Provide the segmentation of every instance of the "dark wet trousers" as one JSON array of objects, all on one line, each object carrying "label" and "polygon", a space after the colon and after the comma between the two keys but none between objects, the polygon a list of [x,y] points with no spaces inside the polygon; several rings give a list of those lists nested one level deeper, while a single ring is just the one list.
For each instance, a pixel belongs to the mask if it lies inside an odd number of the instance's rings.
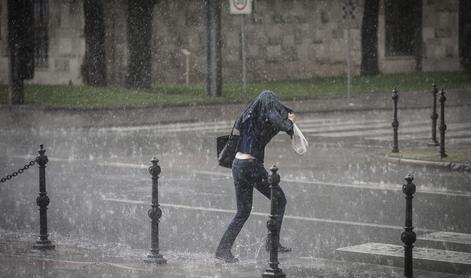
[{"label": "dark wet trousers", "polygon": [[[270,187],[267,179],[268,174],[263,164],[258,162],[255,160],[243,160],[235,159],[232,165],[232,173],[234,180],[237,208],[237,213],[227,227],[223,236],[216,250],[216,254],[224,254],[229,253],[235,241],[235,240],[249,216],[251,212],[253,199],[253,189],[255,188],[270,200]],[[277,225],[278,229],[281,229],[282,220],[287,202],[283,191],[278,187],[280,190],[273,195],[277,197],[277,210],[280,216]]]}]

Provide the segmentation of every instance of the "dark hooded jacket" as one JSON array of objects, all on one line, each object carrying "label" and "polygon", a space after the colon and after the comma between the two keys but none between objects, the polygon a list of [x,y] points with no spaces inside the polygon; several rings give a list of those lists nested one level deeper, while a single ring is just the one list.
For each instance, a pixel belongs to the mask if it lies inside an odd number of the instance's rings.
[{"label": "dark hooded jacket", "polygon": [[240,115],[235,124],[235,128],[239,130],[240,138],[237,148],[238,152],[246,153],[252,155],[260,162],[264,163],[264,153],[265,147],[272,138],[281,131],[286,131],[291,137],[293,133],[293,123],[288,118],[288,113],[292,113],[292,110],[281,103],[276,95],[270,91],[264,91],[248,105],[246,109]]}]

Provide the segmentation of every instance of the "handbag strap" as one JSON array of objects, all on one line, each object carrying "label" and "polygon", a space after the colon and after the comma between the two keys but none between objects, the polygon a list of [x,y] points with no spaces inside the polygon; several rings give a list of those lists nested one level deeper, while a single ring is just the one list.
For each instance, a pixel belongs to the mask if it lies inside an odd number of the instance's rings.
[{"label": "handbag strap", "polygon": [[237,122],[237,120],[235,121],[230,134],[231,138],[233,136],[233,132],[235,128],[235,126]]}]

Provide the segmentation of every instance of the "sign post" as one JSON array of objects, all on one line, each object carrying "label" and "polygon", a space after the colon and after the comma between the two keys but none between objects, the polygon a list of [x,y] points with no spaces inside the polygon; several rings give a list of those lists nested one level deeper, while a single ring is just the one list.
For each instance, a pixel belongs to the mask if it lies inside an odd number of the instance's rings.
[{"label": "sign post", "polygon": [[343,18],[346,22],[347,32],[347,52],[346,56],[347,64],[347,95],[349,98],[352,96],[351,87],[352,87],[351,80],[351,63],[352,65],[351,56],[351,34],[350,29],[352,22],[352,21],[355,17],[354,13],[355,7],[353,0],[345,0],[342,8],[343,10]]},{"label": "sign post", "polygon": [[240,21],[241,33],[241,42],[242,64],[242,73],[243,89],[243,93],[245,97],[246,102],[248,102],[247,78],[246,61],[246,52],[245,29],[245,15],[252,13],[252,0],[230,0],[230,13],[232,14],[241,15]]}]

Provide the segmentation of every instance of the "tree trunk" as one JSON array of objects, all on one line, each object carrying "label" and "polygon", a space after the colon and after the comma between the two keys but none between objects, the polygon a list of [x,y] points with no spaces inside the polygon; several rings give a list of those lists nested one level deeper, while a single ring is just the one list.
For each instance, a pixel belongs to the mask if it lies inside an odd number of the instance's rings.
[{"label": "tree trunk", "polygon": [[364,11],[361,30],[362,53],[361,66],[361,75],[375,75],[379,73],[378,64],[378,41],[377,32],[378,24],[379,4],[379,0],[365,0],[364,7]]},{"label": "tree trunk", "polygon": [[10,65],[9,103],[15,105],[24,103],[24,79],[29,79],[33,78],[34,72],[34,45],[33,22],[33,4],[32,0],[8,0],[7,4],[8,14],[8,42]]},{"label": "tree trunk", "polygon": [[82,68],[82,73],[85,83],[94,86],[106,85],[105,44],[105,36],[104,17],[103,0],[85,0],[83,4],[84,9],[85,25],[84,30],[86,46],[84,61]]},{"label": "tree trunk", "polygon": [[129,0],[128,9],[128,32],[127,30],[129,53],[129,59],[127,79],[127,84],[129,87],[137,89],[142,88],[151,88],[152,72],[152,52],[151,48],[152,28],[152,11],[155,1],[153,0]]},{"label": "tree trunk", "polygon": [[415,53],[416,61],[416,71],[420,72],[422,69],[423,44],[422,33],[423,28],[422,27],[422,21],[423,5],[422,0],[417,0],[415,3],[414,19],[415,19],[413,24],[415,29],[414,42]]}]

